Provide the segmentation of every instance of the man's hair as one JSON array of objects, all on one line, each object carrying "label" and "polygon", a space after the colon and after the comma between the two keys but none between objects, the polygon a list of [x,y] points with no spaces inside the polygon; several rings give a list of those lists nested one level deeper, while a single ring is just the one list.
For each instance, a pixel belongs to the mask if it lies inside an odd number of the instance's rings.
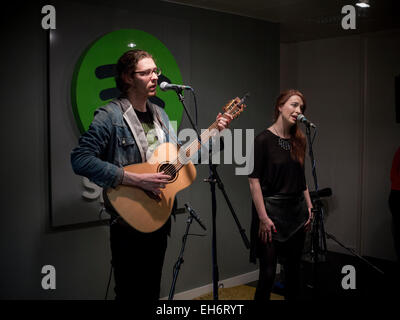
[{"label": "man's hair", "polygon": [[122,95],[126,95],[130,85],[126,83],[123,79],[123,75],[131,76],[136,70],[136,65],[137,67],[138,62],[144,58],[153,58],[151,54],[143,50],[136,49],[130,50],[124,53],[119,59],[117,63],[116,70],[115,79],[117,87]]}]

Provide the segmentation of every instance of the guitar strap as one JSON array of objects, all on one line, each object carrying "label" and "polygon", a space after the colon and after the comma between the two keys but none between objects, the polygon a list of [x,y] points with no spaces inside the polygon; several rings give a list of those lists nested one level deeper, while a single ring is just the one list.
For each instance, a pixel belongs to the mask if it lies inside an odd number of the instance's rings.
[{"label": "guitar strap", "polygon": [[[151,155],[151,149],[150,151],[146,135],[144,131],[141,123],[136,114],[133,107],[128,99],[124,98],[120,98],[115,100],[122,110],[123,116],[130,130],[134,137],[138,147],[142,160],[142,161],[146,161]],[[166,142],[166,132],[170,137],[175,140],[175,136],[171,135],[169,130],[162,121],[156,106],[148,101],[147,106],[151,111],[153,116],[153,120],[158,141],[160,143]]]},{"label": "guitar strap", "polygon": [[138,147],[142,160],[142,161],[146,161],[146,153],[148,148],[148,144],[146,136],[142,126],[131,104],[127,98],[122,98],[114,100],[120,107],[123,113],[123,117],[128,125],[129,129],[133,135]]},{"label": "guitar strap", "polygon": [[178,141],[175,135],[176,134],[171,134],[170,130],[165,125],[162,120],[158,110],[152,106],[150,107],[152,107],[154,111],[153,113],[156,117],[158,122],[162,126],[165,133],[167,133],[171,141],[171,138],[173,141],[178,147],[182,145],[178,142]]}]

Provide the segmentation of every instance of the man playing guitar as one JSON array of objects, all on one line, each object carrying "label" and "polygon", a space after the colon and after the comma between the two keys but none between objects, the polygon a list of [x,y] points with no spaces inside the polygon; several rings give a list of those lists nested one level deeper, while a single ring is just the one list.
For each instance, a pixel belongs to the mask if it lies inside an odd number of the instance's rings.
[{"label": "man playing guitar", "polygon": [[[161,72],[157,67],[152,56],[148,52],[136,49],[128,51],[121,56],[117,64],[116,83],[122,95],[96,111],[94,119],[89,128],[79,139],[79,145],[71,152],[71,163],[75,173],[86,177],[106,190],[130,187],[135,187],[160,197],[170,178],[167,172],[135,172],[127,170],[127,166],[145,162],[151,155],[151,151],[161,142],[176,142],[176,137],[169,123],[168,117],[163,109],[150,102],[148,98],[156,95],[157,80]],[[154,232],[142,232],[134,228],[121,217],[105,196],[105,204],[107,211],[111,214],[110,227],[110,239],[115,285],[116,300],[140,300],[153,301],[159,299],[161,275],[167,243],[167,236],[170,231],[170,219]],[[219,130],[225,129],[232,118],[229,114],[224,116],[218,114],[216,121]]]}]

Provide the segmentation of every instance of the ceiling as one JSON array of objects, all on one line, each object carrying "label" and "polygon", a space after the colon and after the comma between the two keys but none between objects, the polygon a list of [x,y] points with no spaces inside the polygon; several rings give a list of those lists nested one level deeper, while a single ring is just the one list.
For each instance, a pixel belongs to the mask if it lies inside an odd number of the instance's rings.
[{"label": "ceiling", "polygon": [[344,30],[341,26],[342,19],[347,13],[341,14],[342,7],[346,5],[354,5],[358,0],[164,0],[162,1],[224,12],[249,17],[281,24],[280,32],[281,42],[292,42],[309,40],[321,38],[333,37],[392,29],[400,27],[400,0],[369,0],[370,8],[362,8],[356,7],[356,30]]}]

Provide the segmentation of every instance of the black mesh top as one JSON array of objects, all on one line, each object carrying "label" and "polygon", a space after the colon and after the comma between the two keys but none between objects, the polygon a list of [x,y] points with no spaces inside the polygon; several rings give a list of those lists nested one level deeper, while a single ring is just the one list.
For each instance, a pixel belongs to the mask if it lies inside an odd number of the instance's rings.
[{"label": "black mesh top", "polygon": [[[269,130],[265,130],[256,136],[254,143],[254,171],[248,176],[251,178],[257,178],[259,179],[262,191],[264,197],[279,194],[297,194],[305,190],[306,190],[306,184],[304,168],[299,162],[291,158],[290,150],[284,150],[279,144],[280,137],[274,134]],[[287,139],[281,139],[283,140],[290,141]]]}]

